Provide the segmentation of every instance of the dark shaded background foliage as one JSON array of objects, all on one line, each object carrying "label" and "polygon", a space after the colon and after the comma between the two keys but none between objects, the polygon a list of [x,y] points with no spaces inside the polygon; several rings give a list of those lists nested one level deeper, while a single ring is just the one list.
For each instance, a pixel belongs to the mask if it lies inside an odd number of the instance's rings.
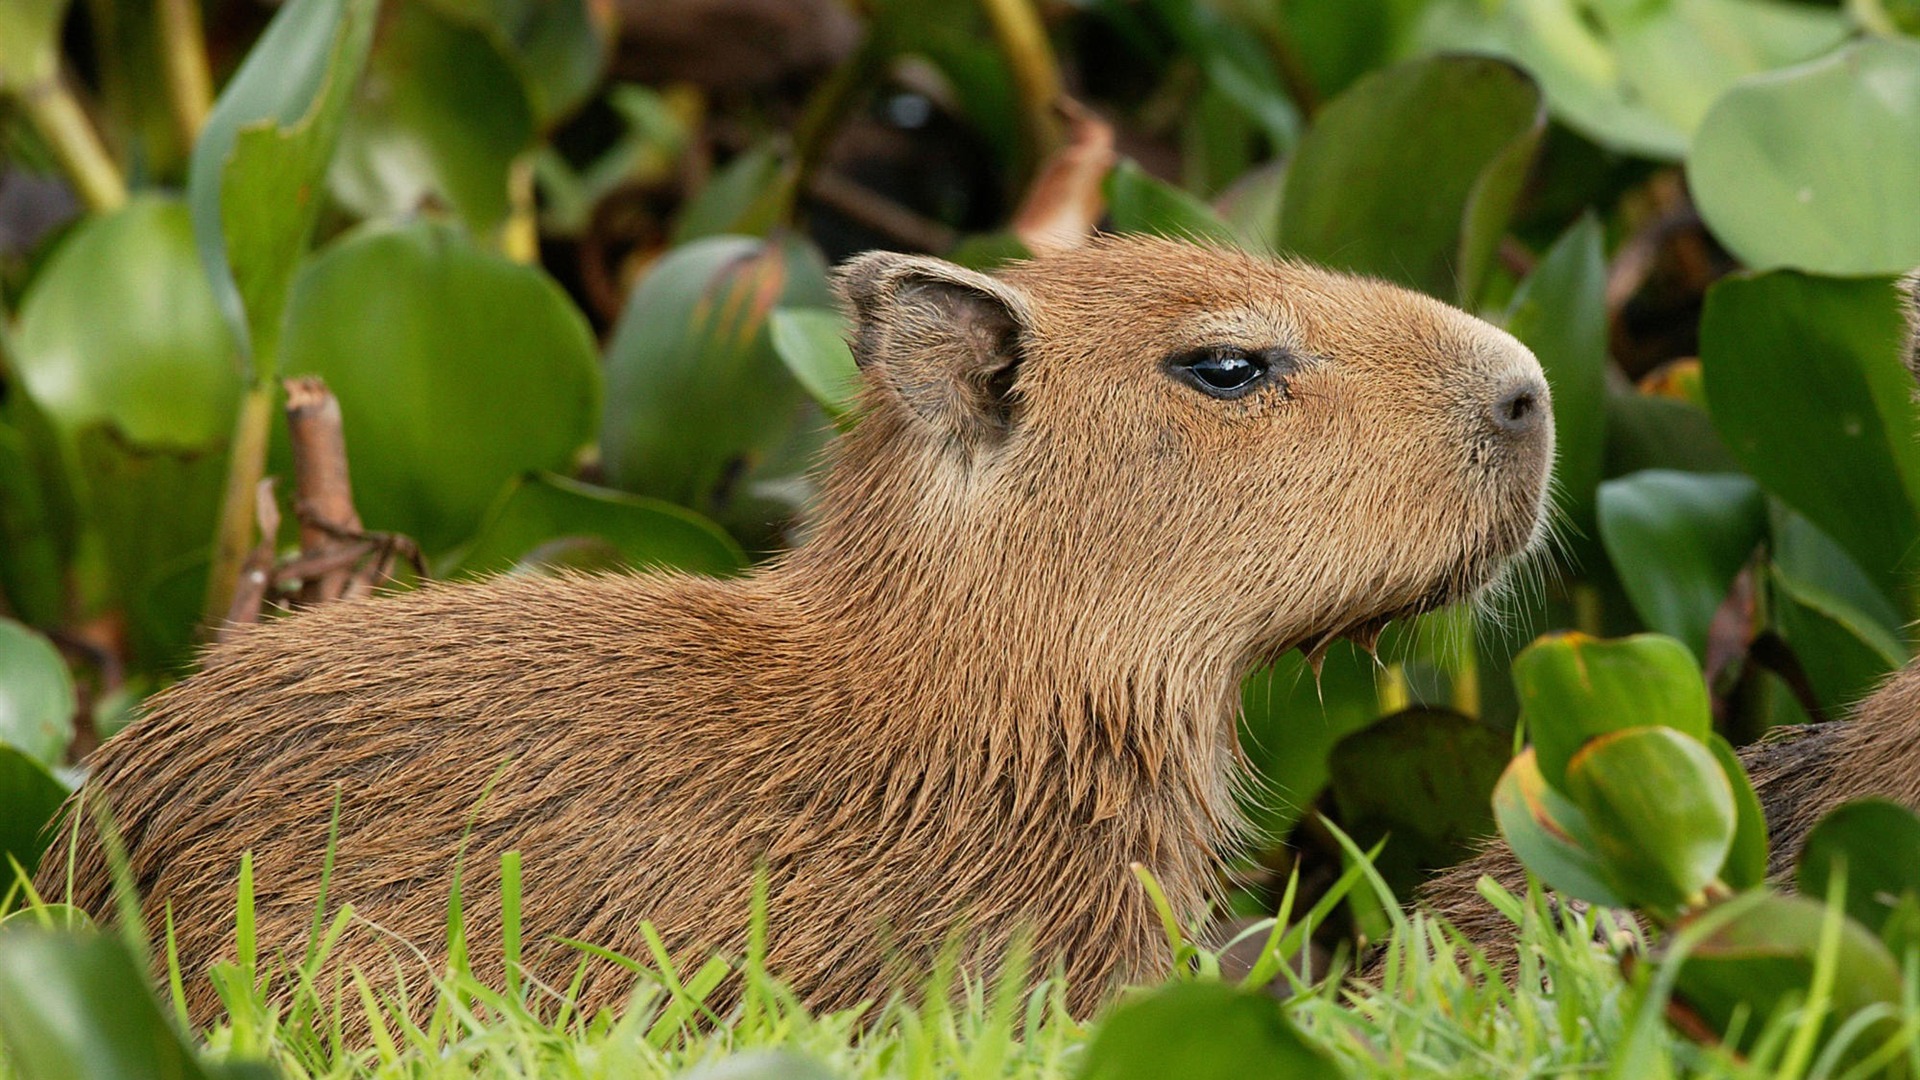
[{"label": "dark shaded background foliage", "polygon": [[0,605],[0,848],[30,865],[37,831],[93,746],[185,667],[253,542],[252,479],[290,470],[278,376],[321,374],[338,394],[365,528],[413,538],[436,577],[560,565],[666,564],[729,573],[793,540],[813,461],[844,406],[851,369],[825,286],[829,264],[864,247],[927,250],[982,267],[1099,226],[1226,239],[1401,280],[1502,323],[1537,351],[1555,383],[1561,542],[1551,563],[1481,611],[1447,611],[1391,633],[1378,662],[1340,644],[1316,676],[1294,659],[1249,680],[1244,744],[1269,789],[1252,810],[1269,844],[1241,875],[1246,910],[1266,909],[1274,873],[1305,851],[1310,879],[1336,874],[1341,857],[1307,809],[1324,810],[1365,845],[1391,833],[1380,865],[1403,888],[1489,827],[1488,797],[1512,747],[1511,654],[1548,628],[1671,633],[1705,666],[1715,724],[1737,743],[1780,724],[1833,715],[1909,656],[1920,465],[1891,277],[1920,258],[1920,10],[1909,0],[1829,5],[1754,0],[624,0],[296,0],[278,11],[255,0],[5,0],[0,38]]}]

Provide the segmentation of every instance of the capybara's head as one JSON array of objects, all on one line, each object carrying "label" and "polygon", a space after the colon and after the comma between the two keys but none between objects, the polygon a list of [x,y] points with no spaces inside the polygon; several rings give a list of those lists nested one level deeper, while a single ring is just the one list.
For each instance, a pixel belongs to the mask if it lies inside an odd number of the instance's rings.
[{"label": "capybara's head", "polygon": [[1390,284],[1216,247],[1145,238],[1102,238],[1083,248],[1015,264],[992,277],[934,259],[877,253],[852,259],[838,277],[866,387],[861,415],[827,494],[829,529],[892,533],[895,549],[934,554],[989,608],[1033,599],[1081,639],[1151,648],[1209,641],[1222,664],[1237,667],[1472,595],[1540,536],[1554,445],[1549,392],[1536,358],[1512,336],[1447,304]]}]

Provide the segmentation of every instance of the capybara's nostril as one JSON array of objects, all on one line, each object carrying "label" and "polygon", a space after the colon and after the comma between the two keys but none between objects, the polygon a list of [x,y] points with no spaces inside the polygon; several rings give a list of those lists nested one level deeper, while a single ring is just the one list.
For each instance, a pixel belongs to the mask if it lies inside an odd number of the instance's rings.
[{"label": "capybara's nostril", "polygon": [[1503,433],[1517,437],[1530,434],[1541,427],[1546,411],[1546,395],[1544,387],[1536,380],[1524,379],[1510,384],[1497,396],[1491,406],[1489,415],[1493,426]]}]

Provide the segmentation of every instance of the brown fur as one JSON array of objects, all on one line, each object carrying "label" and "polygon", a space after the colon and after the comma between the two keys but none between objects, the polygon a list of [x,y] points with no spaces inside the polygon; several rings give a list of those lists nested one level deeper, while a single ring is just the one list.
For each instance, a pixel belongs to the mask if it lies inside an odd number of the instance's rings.
[{"label": "brown fur", "polygon": [[[254,852],[262,949],[298,955],[308,935],[334,799],[340,823],[328,908],[351,902],[358,919],[335,958],[374,973],[442,966],[448,882],[464,846],[463,899],[476,970],[500,978],[498,860],[510,848],[525,855],[527,970],[562,985],[579,955],[559,935],[644,957],[640,921],[651,919],[679,957],[742,950],[756,863],[768,867],[772,967],[817,1006],[840,1007],[890,992],[958,930],[981,969],[1024,927],[1040,964],[1063,969],[1077,1010],[1165,964],[1159,928],[1128,864],[1150,867],[1183,918],[1200,920],[1237,833],[1234,716],[1242,676],[1284,649],[1471,593],[1536,536],[1550,456],[1550,418],[1518,436],[1490,427],[1487,410],[1504,387],[1545,388],[1532,355],[1507,335],[1445,305],[1388,285],[1166,240],[1110,239],[984,277],[931,259],[865,255],[842,272],[866,383],[860,423],[834,449],[809,543],[737,581],[664,574],[498,579],[328,606],[244,633],[96,755],[86,795],[111,809],[150,919],[171,904],[194,1017],[214,1015],[207,965],[232,954],[232,893],[241,852]],[[1290,347],[1301,369],[1246,398],[1218,401],[1168,376],[1163,357],[1214,343]],[[74,899],[96,913],[111,906],[106,860],[82,830]],[[588,1007],[621,1003],[632,977],[603,963],[583,988]],[[38,884],[60,894],[65,860],[50,856]]]},{"label": "brown fur", "polygon": [[[1770,832],[1770,876],[1786,885],[1807,832],[1829,811],[1848,801],[1870,797],[1892,799],[1920,812],[1920,662],[1890,676],[1876,692],[1853,709],[1848,720],[1775,729],[1764,740],[1740,749],[1740,756],[1762,804]],[[1488,874],[1512,892],[1525,889],[1525,872],[1504,843],[1495,840],[1482,853],[1424,884],[1419,895],[1423,903],[1463,932],[1465,937],[1498,963],[1511,959],[1515,949],[1513,925],[1477,894],[1477,881]],[[1897,288],[1909,329],[1901,359],[1920,381],[1920,273],[1919,269],[1901,279]]]}]

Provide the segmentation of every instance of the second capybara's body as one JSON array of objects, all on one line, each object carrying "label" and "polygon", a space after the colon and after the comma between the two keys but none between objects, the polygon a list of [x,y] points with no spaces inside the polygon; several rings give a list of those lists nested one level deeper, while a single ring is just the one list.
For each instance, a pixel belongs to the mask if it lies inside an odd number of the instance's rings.
[{"label": "second capybara's body", "polygon": [[[1242,677],[1273,656],[1470,595],[1538,537],[1553,438],[1546,388],[1535,359],[1508,335],[1445,305],[1389,285],[1218,249],[1147,239],[1108,239],[986,276],[923,257],[864,255],[840,274],[865,386],[858,422],[833,451],[806,544],[745,578],[718,581],[674,574],[507,578],[332,605],[244,632],[97,753],[83,796],[111,815],[150,918],[169,906],[195,1017],[217,1008],[204,970],[232,953],[233,889],[242,853],[252,851],[261,950],[298,956],[310,935],[334,807],[339,821],[325,914],[351,903],[356,917],[332,958],[383,979],[444,964],[448,890],[458,864],[470,960],[483,978],[501,975],[499,860],[510,849],[523,857],[525,969],[562,987],[582,955],[566,938],[644,958],[646,919],[682,961],[743,950],[757,866],[767,876],[771,967],[817,1007],[845,1006],[915,984],[944,944],[984,975],[1015,935],[1029,934],[1039,970],[1062,969],[1078,1010],[1166,963],[1156,914],[1128,867],[1149,867],[1181,917],[1199,920],[1237,833],[1235,719]],[[77,902],[110,910],[107,860],[83,822],[72,877]],[[588,1007],[622,1002],[633,977],[616,964],[593,962],[581,994]],[[70,871],[58,845],[39,874],[42,891],[61,896]]]}]

